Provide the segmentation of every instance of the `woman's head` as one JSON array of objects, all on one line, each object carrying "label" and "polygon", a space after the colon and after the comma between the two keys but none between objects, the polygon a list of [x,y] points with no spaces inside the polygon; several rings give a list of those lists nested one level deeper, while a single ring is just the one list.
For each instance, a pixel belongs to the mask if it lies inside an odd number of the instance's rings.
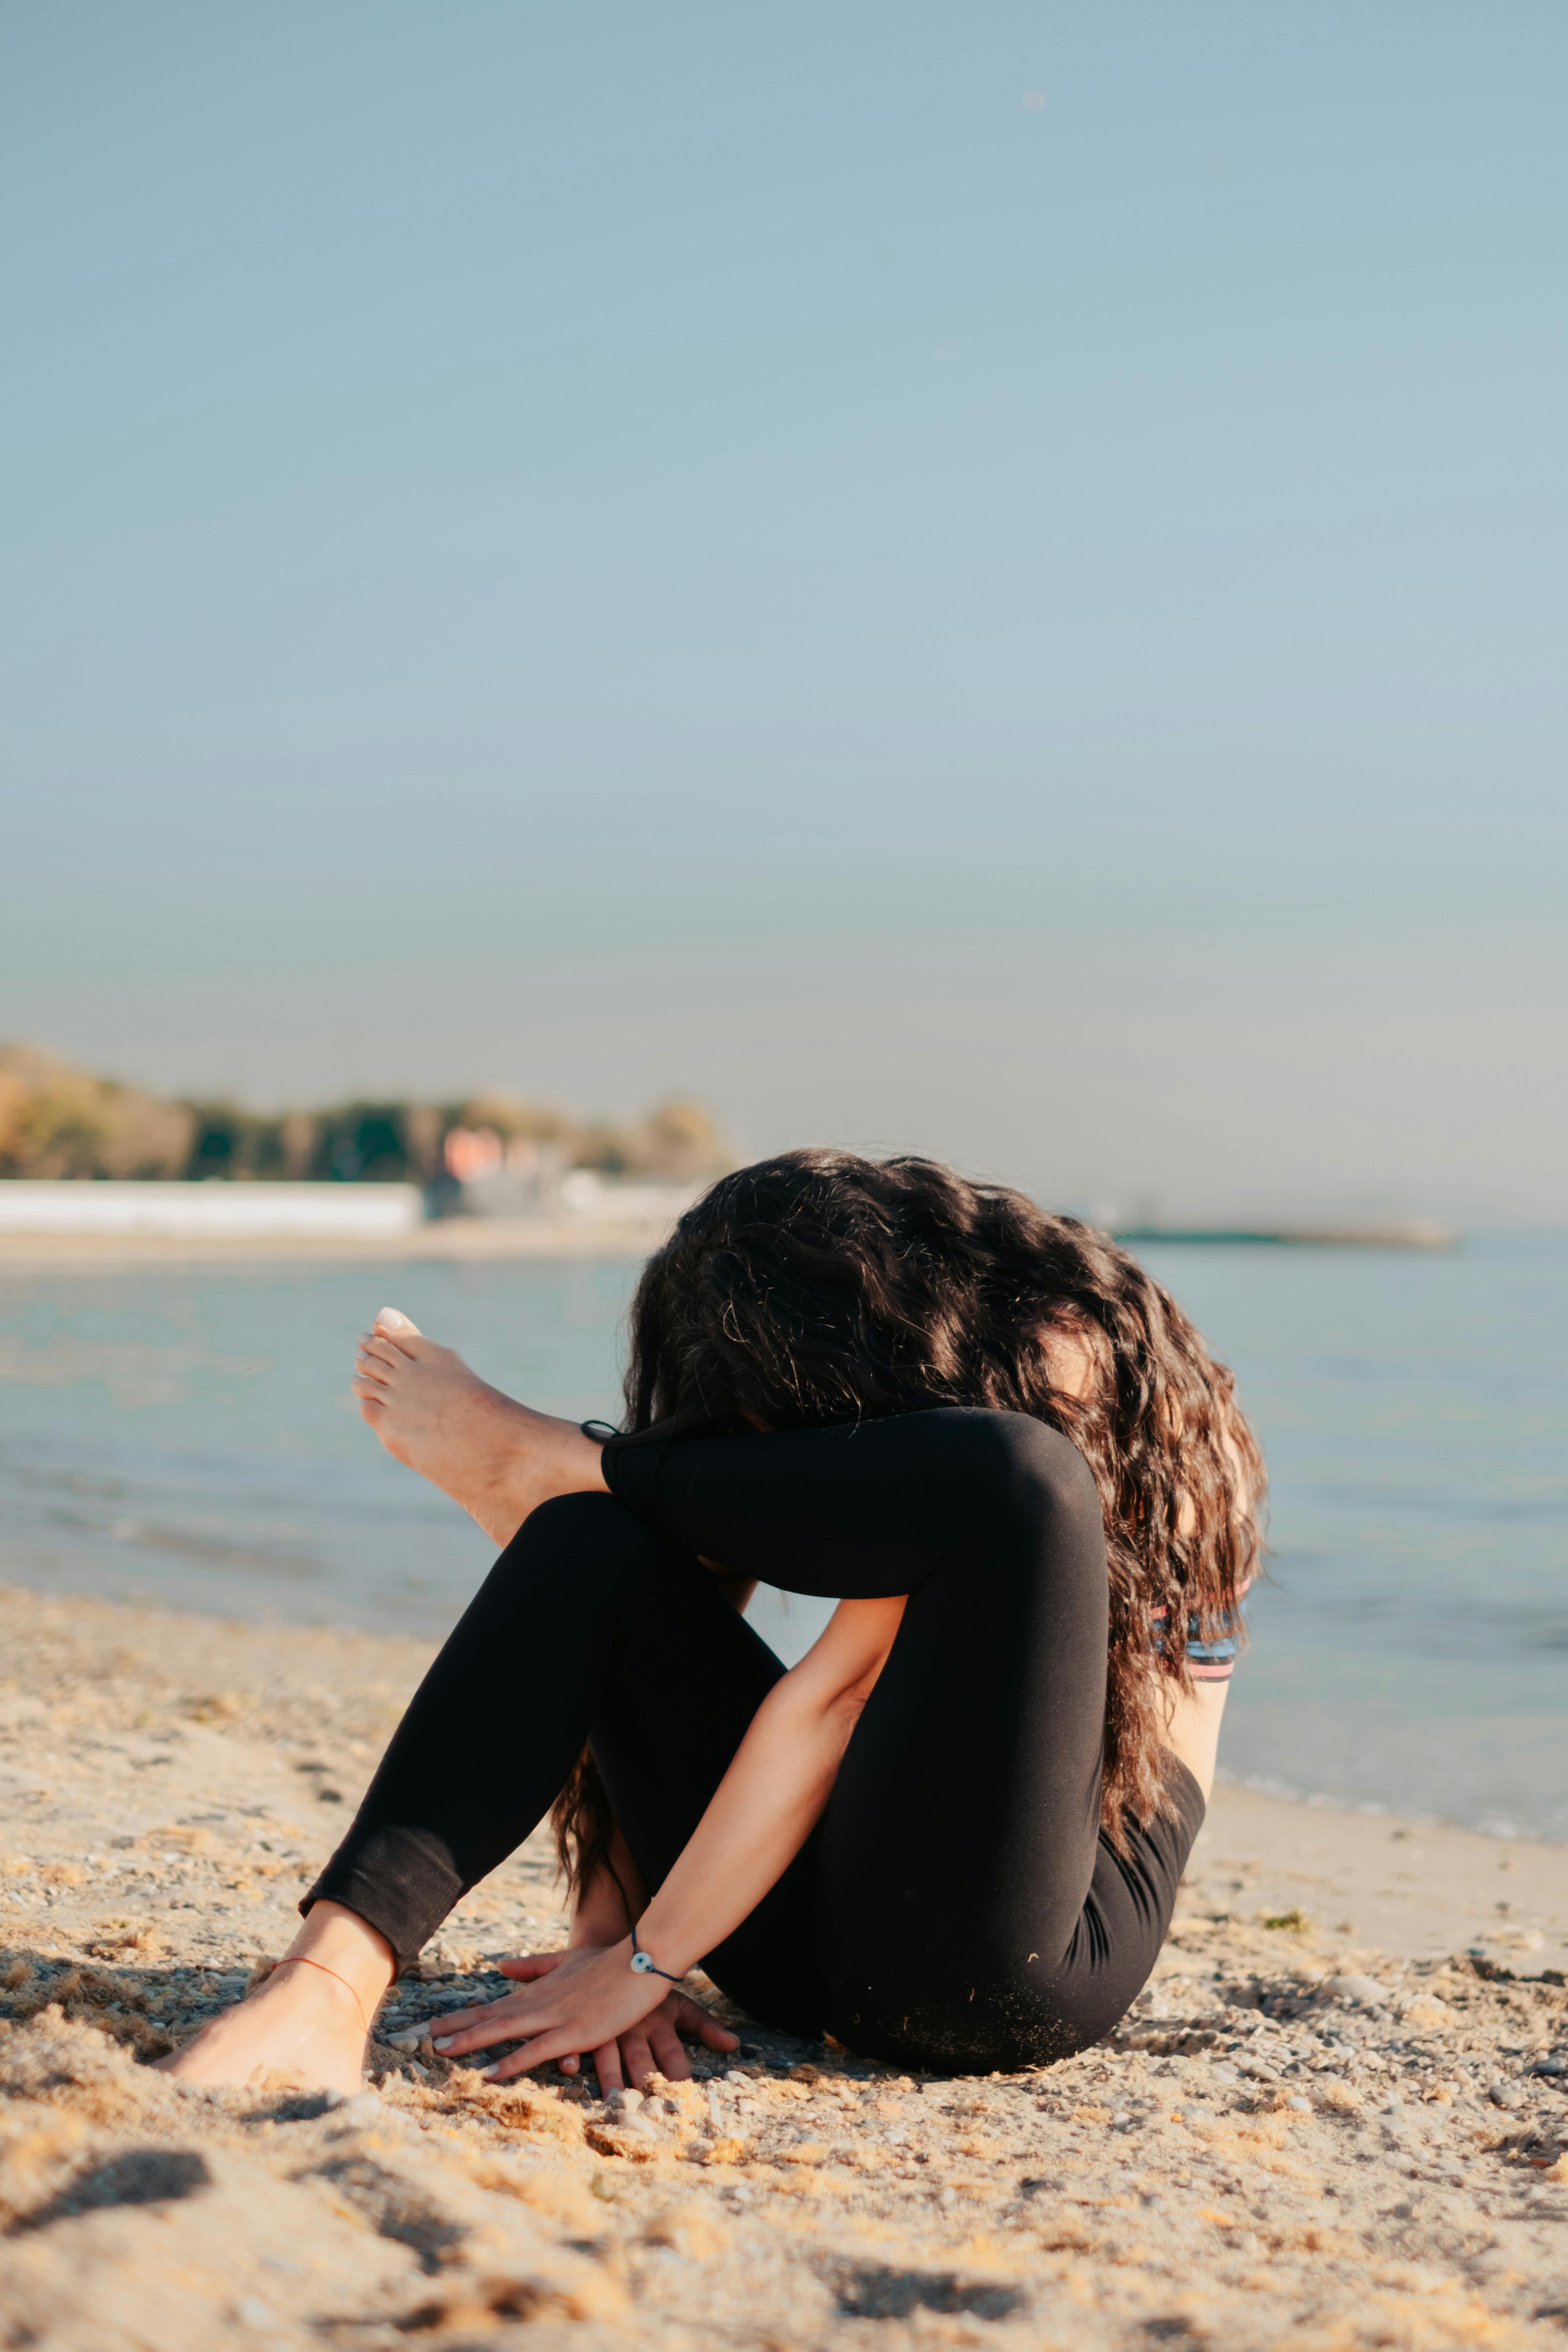
[{"label": "woman's head", "polygon": [[[695,1431],[821,1425],[952,1404],[1031,1412],[1068,1434],[1095,1472],[1104,1512],[1111,1585],[1110,1682],[1106,1748],[1106,1816],[1113,1828],[1128,1805],[1146,1816],[1158,1798],[1162,1681],[1183,1675],[1189,1612],[1212,1624],[1256,1568],[1263,1472],[1257,1447],[1234,1400],[1234,1384],[1179,1308],[1123,1250],[1077,1219],[1048,1214],[1008,1189],[974,1185],[933,1162],[907,1157],[879,1162],[828,1150],[795,1150],[730,1174],[710,1188],[645,1269],[633,1306],[626,1402],[633,1429],[674,1418]],[[1151,1625],[1165,1612],[1164,1648],[1156,1661]]]}]

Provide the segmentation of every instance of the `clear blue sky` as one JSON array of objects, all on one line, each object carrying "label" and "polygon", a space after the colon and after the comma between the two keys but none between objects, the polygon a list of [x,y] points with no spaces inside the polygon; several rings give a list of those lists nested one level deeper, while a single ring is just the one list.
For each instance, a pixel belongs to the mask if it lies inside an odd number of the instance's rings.
[{"label": "clear blue sky", "polygon": [[1319,1203],[1568,1217],[1563,1049],[1568,990],[1564,667],[1568,15],[1557,5],[1268,5],[637,6],[510,0],[9,2],[0,16],[0,292],[5,321],[0,1028],[159,1085],[231,1087],[257,1100],[507,1082],[600,1110],[698,1090],[752,1149],[809,1137],[930,1149],[1078,1202],[1152,1201],[1170,1213]]}]

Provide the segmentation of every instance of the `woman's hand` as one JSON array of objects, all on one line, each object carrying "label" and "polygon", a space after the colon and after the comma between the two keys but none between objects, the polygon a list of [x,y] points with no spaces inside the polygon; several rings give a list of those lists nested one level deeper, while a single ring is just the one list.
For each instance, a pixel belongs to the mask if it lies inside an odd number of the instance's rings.
[{"label": "woman's hand", "polygon": [[[673,1987],[641,2022],[591,2052],[602,2095],[627,2086],[639,2087],[655,2071],[669,2081],[690,2080],[691,2071],[680,2036],[695,2039],[712,2051],[728,2053],[739,2046],[738,2037],[721,2025],[698,2002]],[[532,1982],[556,1969],[566,1954],[550,1953],[500,1961],[501,1974]],[[560,2060],[563,2073],[576,2073],[580,2057],[574,2054]]]},{"label": "woman's hand", "polygon": [[488,2078],[501,2081],[556,2059],[566,2072],[575,2072],[583,2052],[592,2053],[602,2093],[639,2082],[657,2070],[671,2080],[687,2079],[690,2072],[679,2035],[693,2032],[710,2048],[725,2053],[739,2046],[736,2038],[676,1988],[661,1991],[661,1979],[632,1971],[630,1937],[609,1948],[586,1947],[503,1961],[501,1972],[522,1980],[523,1989],[449,2016],[435,2049],[453,2060],[503,2040],[519,2040],[524,2046],[484,2071]]},{"label": "woman's hand", "polygon": [[[602,2095],[623,2086],[639,2087],[656,2072],[670,2082],[691,2079],[691,2071],[681,2036],[692,2037],[715,2053],[729,2053],[739,2048],[738,2037],[722,2026],[699,2003],[673,1987],[641,2025],[592,2053]],[[563,2071],[575,2071],[576,2060],[562,2061]]]}]

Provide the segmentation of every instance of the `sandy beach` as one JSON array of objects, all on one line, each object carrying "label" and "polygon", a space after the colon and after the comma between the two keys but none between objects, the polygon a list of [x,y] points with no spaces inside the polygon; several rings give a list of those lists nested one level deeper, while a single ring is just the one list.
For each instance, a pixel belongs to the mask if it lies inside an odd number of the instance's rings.
[{"label": "sandy beach", "polygon": [[1289,1803],[1236,1788],[1218,1792],[1156,1979],[1110,2042],[1055,2070],[981,2080],[916,2079],[736,2020],[739,2058],[697,2061],[700,2079],[612,2107],[561,2078],[496,2087],[434,2055],[430,2021],[500,1981],[490,1961],[556,1939],[561,1923],[552,1860],[539,1839],[469,1900],[382,2013],[364,2093],[338,2105],[270,2083],[226,2095],[184,2092],[148,2067],[286,1944],[299,1892],[349,1812],[427,1652],[420,1643],[294,1628],[264,1629],[12,1590],[0,1593],[0,1751],[7,1826],[0,1865],[0,2198],[6,2342],[78,2352],[237,2347],[391,2347],[428,2333],[447,2345],[872,2346],[1493,2346],[1558,2343],[1568,2314],[1567,1851]]}]

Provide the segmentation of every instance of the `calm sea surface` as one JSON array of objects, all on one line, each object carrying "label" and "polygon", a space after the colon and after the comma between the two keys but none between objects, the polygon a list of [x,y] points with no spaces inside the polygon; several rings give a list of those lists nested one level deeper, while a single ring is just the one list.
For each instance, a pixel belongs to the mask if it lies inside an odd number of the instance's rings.
[{"label": "calm sea surface", "polygon": [[[1146,1259],[1234,1367],[1268,1457],[1273,1482],[1271,1574],[1252,1608],[1254,1646],[1236,1680],[1221,1759],[1226,1771],[1282,1789],[1563,1839],[1568,1828],[1568,1234],[1478,1236],[1454,1257],[1237,1248],[1149,1250]],[[346,1391],[354,1339],[381,1304],[397,1304],[506,1390],[573,1417],[615,1413],[620,1319],[636,1268],[626,1263],[509,1263],[0,1275],[0,1579],[45,1590],[128,1596],[219,1613],[438,1634],[487,1570],[489,1547],[458,1508],[383,1455]],[[763,1594],[752,1613],[784,1654],[796,1656],[820,1623],[820,1604]]]}]

